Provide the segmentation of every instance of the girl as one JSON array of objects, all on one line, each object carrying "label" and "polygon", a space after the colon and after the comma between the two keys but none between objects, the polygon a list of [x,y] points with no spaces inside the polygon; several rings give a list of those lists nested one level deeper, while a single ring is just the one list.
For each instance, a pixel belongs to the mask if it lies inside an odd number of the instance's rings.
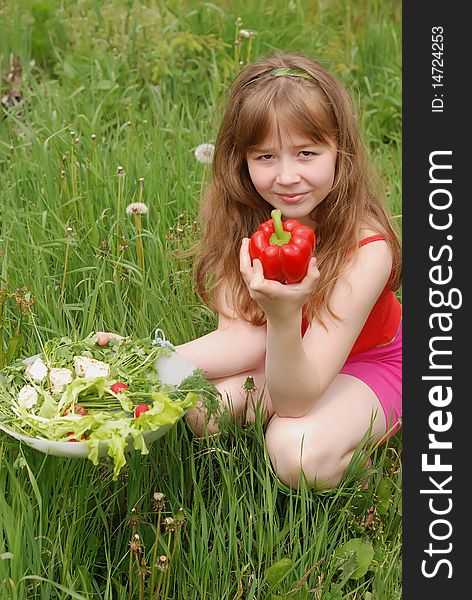
[{"label": "girl", "polygon": [[[251,376],[262,395],[266,426],[266,445],[276,474],[287,486],[298,487],[303,473],[309,483],[325,489],[338,485],[358,445],[369,431],[373,442],[395,432],[400,425],[401,405],[401,306],[394,293],[401,283],[401,248],[386,209],[374,185],[351,102],[345,90],[319,63],[299,55],[288,53],[274,55],[245,67],[232,85],[215,146],[212,183],[203,200],[201,211],[202,236],[196,264],[197,288],[204,302],[218,313],[218,329],[200,338],[176,347],[177,352],[203,370],[221,392],[223,406],[235,417],[244,414],[253,421],[255,407],[246,405],[245,381]],[[265,279],[261,262],[249,259],[248,238],[275,208],[281,210],[284,219],[294,219],[314,229],[317,245],[305,278],[295,285]],[[207,425],[204,407],[199,405],[185,416],[190,427],[198,436],[217,432],[217,423],[211,419]]]},{"label": "girl", "polygon": [[[401,281],[401,249],[387,212],[373,186],[352,105],[340,84],[318,63],[296,54],[278,54],[246,67],[233,83],[215,146],[213,182],[204,200],[201,212],[203,237],[197,262],[197,288],[205,303],[218,312],[218,330],[178,347],[176,351],[201,368],[214,383],[235,417],[245,412],[253,420],[255,407],[245,406],[244,382],[250,375],[261,392],[265,385],[264,408],[269,420],[266,431],[267,448],[278,477],[289,486],[298,485],[302,469],[308,481],[328,488],[338,484],[357,446],[370,427],[374,440],[396,430],[401,412],[401,306],[394,294]],[[281,209],[284,219],[294,219],[315,229],[317,245],[305,278],[298,284],[287,285],[264,279],[261,262],[248,257],[248,238],[275,208]],[[205,417],[202,405],[187,414],[187,422],[199,436],[205,432]],[[209,421],[210,432],[217,432],[216,422]]]}]

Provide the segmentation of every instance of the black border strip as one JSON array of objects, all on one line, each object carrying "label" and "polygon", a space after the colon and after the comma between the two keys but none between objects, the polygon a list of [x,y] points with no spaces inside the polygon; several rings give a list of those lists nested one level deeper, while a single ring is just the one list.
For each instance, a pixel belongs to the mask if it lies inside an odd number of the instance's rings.
[{"label": "black border strip", "polygon": [[466,377],[471,325],[467,313],[466,272],[472,273],[470,266],[472,229],[468,227],[472,196],[467,172],[472,172],[472,150],[469,146],[471,110],[467,92],[470,78],[469,45],[472,35],[460,2],[417,2],[403,2],[403,240],[404,274],[403,290],[404,318],[403,379],[404,399],[403,458],[404,471],[403,502],[404,537],[403,542],[404,599],[411,600],[422,598],[444,600],[446,593],[457,592],[449,598],[470,597],[469,558],[466,543],[470,538],[469,465],[472,452],[468,447],[467,427],[471,427],[471,383]]}]

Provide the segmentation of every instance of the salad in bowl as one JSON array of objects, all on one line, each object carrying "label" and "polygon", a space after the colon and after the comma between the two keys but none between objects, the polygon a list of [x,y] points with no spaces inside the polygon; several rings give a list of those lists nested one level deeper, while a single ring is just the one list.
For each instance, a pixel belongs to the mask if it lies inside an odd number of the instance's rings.
[{"label": "salad in bowl", "polygon": [[0,429],[40,451],[58,456],[87,458],[97,465],[100,457],[108,455],[114,460],[114,480],[126,463],[125,450],[134,449],[147,455],[151,443],[166,433],[200,398],[214,410],[218,403],[218,392],[196,367],[175,352],[171,344],[161,339],[112,339],[107,346],[98,346],[95,335],[91,334],[87,338],[77,341],[64,337],[51,339],[44,344],[40,353],[23,360],[18,360],[3,368],[0,374]]}]

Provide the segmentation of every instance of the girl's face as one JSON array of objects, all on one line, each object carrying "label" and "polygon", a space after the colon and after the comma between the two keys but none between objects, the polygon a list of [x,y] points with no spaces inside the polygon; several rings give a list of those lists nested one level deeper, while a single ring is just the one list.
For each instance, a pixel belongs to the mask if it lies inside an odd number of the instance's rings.
[{"label": "girl's face", "polygon": [[309,139],[298,134],[283,133],[281,143],[273,136],[249,151],[246,157],[250,176],[254,186],[260,195],[273,207],[280,209],[284,218],[292,218],[312,227],[315,222],[308,216],[325,198],[333,186],[336,162],[336,148],[332,145],[326,145],[315,143]]}]

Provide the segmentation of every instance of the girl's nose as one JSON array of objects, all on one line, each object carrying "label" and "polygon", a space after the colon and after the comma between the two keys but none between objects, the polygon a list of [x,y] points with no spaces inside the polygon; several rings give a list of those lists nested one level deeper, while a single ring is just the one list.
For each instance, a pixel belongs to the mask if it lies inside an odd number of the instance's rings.
[{"label": "girl's nose", "polygon": [[296,166],[292,161],[281,161],[279,167],[278,174],[277,172],[276,182],[281,185],[289,185],[300,182],[301,178],[297,171]]}]

